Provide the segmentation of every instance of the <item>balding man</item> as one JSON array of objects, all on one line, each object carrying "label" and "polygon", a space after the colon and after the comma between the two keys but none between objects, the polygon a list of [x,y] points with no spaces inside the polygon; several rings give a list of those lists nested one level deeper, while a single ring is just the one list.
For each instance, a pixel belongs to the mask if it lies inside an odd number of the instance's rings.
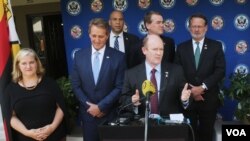
[{"label": "balding man", "polygon": [[[142,83],[146,80],[150,80],[155,85],[158,92],[151,96],[150,113],[153,114],[158,114],[164,117],[168,117],[170,113],[175,113],[182,112],[183,108],[183,104],[190,99],[189,98],[191,91],[187,89],[187,83],[185,86],[185,80],[182,68],[176,64],[172,64],[168,62],[162,62],[163,55],[164,49],[164,44],[162,40],[159,36],[154,34],[151,34],[144,37],[142,51],[145,57],[145,61],[137,66],[125,72],[124,84],[122,92],[122,96],[120,100],[123,106],[132,102],[135,104],[125,110],[127,110],[132,113],[137,111],[140,116],[144,117],[145,107],[145,100],[137,101],[144,96],[142,92]],[[137,107],[135,111],[135,106]]]}]

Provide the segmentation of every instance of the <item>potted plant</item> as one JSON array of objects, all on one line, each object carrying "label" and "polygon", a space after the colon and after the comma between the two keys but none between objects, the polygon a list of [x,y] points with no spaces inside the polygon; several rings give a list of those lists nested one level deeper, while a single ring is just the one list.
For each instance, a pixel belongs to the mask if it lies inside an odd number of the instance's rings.
[{"label": "potted plant", "polygon": [[230,82],[231,82],[229,89],[228,87],[228,92],[227,92],[229,97],[238,102],[238,104],[236,108],[235,115],[238,120],[242,121],[246,120],[249,124],[250,120],[250,74],[243,73],[237,72],[238,73],[234,73],[230,78]]},{"label": "potted plant", "polygon": [[78,113],[79,105],[77,100],[74,94],[70,83],[69,78],[65,77],[60,77],[62,78],[57,79],[57,82],[63,93],[64,100],[68,111],[69,113],[70,120],[72,120],[75,124],[76,122],[76,121]]}]

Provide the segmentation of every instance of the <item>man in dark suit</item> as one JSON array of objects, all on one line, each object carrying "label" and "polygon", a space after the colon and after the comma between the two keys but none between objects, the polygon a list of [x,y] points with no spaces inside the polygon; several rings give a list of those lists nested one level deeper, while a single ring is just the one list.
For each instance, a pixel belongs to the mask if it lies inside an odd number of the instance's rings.
[{"label": "man in dark suit", "polygon": [[97,128],[99,124],[113,120],[115,113],[116,107],[116,103],[120,96],[123,83],[124,73],[126,67],[124,54],[112,48],[106,46],[106,42],[108,38],[109,30],[109,24],[99,17],[90,21],[89,28],[89,36],[91,40],[92,46],[90,47],[84,48],[76,53],[75,55],[73,68],[71,76],[72,87],[75,94],[80,103],[80,115],[82,123],[84,141],[99,141],[98,129]]},{"label": "man in dark suit", "polygon": [[[164,45],[164,52],[162,61],[169,62],[173,63],[172,62],[174,61],[175,53],[175,43],[173,39],[169,37],[163,35],[164,31],[164,26],[163,15],[162,17],[161,13],[154,11],[148,11],[144,16],[144,24],[148,32],[148,35],[153,34],[159,35],[163,41]],[[141,44],[138,46],[142,47],[142,41]],[[142,54],[143,59],[145,58]]]},{"label": "man in dark suit", "polygon": [[178,45],[176,55],[175,62],[183,67],[184,73],[187,80],[191,88],[193,101],[190,105],[187,111],[186,116],[191,119],[191,124],[196,134],[196,141],[212,141],[214,130],[214,125],[219,104],[219,100],[218,96],[219,92],[219,84],[224,77],[225,73],[225,59],[221,43],[217,41],[210,39],[206,38],[205,35],[207,31],[207,20],[205,16],[201,14],[193,14],[189,19],[189,29],[192,39],[184,42]]},{"label": "man in dark suit", "polygon": [[[164,62],[166,63],[161,63],[164,51],[163,42],[159,36],[154,34],[150,34],[145,37],[143,44],[142,51],[146,58],[144,62],[134,68],[130,69],[125,72],[124,84],[122,92],[122,96],[120,100],[122,103],[122,105],[126,105],[130,103],[134,104],[125,110],[131,113],[135,112],[135,114],[139,114],[140,116],[144,117],[145,107],[145,99],[140,101],[139,100],[144,97],[142,90],[142,83],[146,80],[151,80],[153,83],[152,76],[154,75],[156,80],[156,84],[154,84],[158,90],[151,98],[150,111],[151,114],[158,114],[164,117],[169,117],[169,114],[174,113],[178,113],[182,112],[183,108],[183,103],[189,100],[189,98],[191,91],[187,89],[187,83],[185,86],[185,81],[184,74],[182,68],[178,65],[170,63]],[[156,110],[154,110],[153,103],[153,96],[156,96],[157,101],[156,106]],[[153,75],[152,69],[155,71]],[[135,109],[134,106],[138,106]]]},{"label": "man in dark suit", "polygon": [[[124,53],[125,53],[127,65],[128,68],[131,68],[140,63],[140,62],[137,51],[139,50],[136,45],[139,41],[139,37],[130,33],[124,32],[123,33],[124,27],[124,17],[122,12],[120,11],[115,10],[110,14],[109,23],[111,30],[108,42],[107,41],[107,46],[109,46],[113,48],[115,48],[117,47],[117,51],[118,50]],[[117,37],[118,43],[117,41],[118,48],[117,46],[115,47],[116,43],[115,44],[116,39]]]}]

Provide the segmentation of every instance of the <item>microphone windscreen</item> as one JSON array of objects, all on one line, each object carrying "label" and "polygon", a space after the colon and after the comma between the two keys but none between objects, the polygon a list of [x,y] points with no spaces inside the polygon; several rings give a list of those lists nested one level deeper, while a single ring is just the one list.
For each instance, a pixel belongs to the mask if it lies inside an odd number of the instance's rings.
[{"label": "microphone windscreen", "polygon": [[143,95],[147,96],[145,95],[148,93],[155,94],[156,90],[155,86],[154,85],[151,81],[147,80],[145,80],[142,84],[142,89]]}]

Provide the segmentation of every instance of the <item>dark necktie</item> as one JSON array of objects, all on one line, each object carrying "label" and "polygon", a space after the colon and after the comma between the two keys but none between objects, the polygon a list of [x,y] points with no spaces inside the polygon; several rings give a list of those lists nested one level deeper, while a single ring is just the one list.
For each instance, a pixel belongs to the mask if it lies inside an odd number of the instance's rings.
[{"label": "dark necktie", "polygon": [[195,42],[196,46],[195,55],[195,60],[196,70],[198,67],[200,57],[200,53],[199,42]]},{"label": "dark necktie", "polygon": [[151,81],[154,85],[156,89],[156,90],[155,94],[152,95],[150,100],[151,106],[151,113],[152,113],[158,114],[159,113],[158,108],[158,96],[157,87],[157,83],[155,75],[155,73],[157,70],[156,69],[152,69],[151,72],[151,78],[150,79]]},{"label": "dark necktie", "polygon": [[118,40],[119,36],[114,36],[115,38],[114,44],[114,48],[119,51],[119,44]]}]

